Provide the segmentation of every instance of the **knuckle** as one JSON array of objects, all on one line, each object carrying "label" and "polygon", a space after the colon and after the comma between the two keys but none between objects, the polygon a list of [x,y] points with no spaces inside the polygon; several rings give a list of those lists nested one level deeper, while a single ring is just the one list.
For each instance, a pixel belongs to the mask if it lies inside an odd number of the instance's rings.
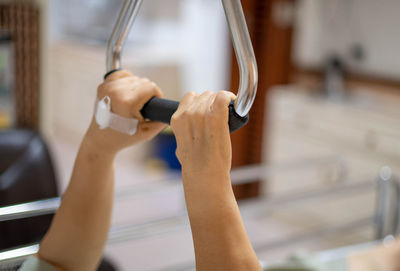
[{"label": "knuckle", "polygon": [[215,113],[213,111],[209,110],[205,113],[205,114],[207,118],[215,118]]},{"label": "knuckle", "polygon": [[205,114],[204,116],[203,112],[197,110],[193,112],[192,111],[191,117],[194,119],[199,120],[205,117]]},{"label": "knuckle", "polygon": [[217,91],[216,98],[221,99],[226,99],[227,97],[227,93],[224,91],[219,91],[218,93]]},{"label": "knuckle", "polygon": [[161,89],[158,88],[157,85],[153,84],[155,83],[149,83],[152,85],[150,85],[154,94],[161,97],[162,95],[163,97],[163,91],[162,93]]},{"label": "knuckle", "polygon": [[144,77],[140,79],[142,80],[140,81],[146,82],[147,83],[152,81],[148,78],[146,77]]},{"label": "knuckle", "polygon": [[192,115],[193,114],[192,110],[186,110],[182,112],[180,116],[180,119],[184,120],[189,119]]},{"label": "knuckle", "polygon": [[188,92],[185,96],[192,97],[196,96],[196,93],[193,91]]},{"label": "knuckle", "polygon": [[133,82],[137,82],[140,81],[140,78],[136,76],[131,76],[130,78],[129,76],[129,81]]},{"label": "knuckle", "polygon": [[106,88],[104,83],[102,83],[102,84],[98,86],[97,92],[99,96],[103,96],[106,92]]},{"label": "knuckle", "polygon": [[222,104],[229,103],[230,99],[230,98],[229,94],[223,91],[221,91],[217,93],[214,101],[214,104]]},{"label": "knuckle", "polygon": [[171,126],[176,123],[179,119],[179,118],[177,114],[173,114],[171,118]]},{"label": "knuckle", "polygon": [[180,121],[180,115],[178,114],[174,114],[171,118],[170,125],[172,130],[175,130],[178,125],[179,125]]},{"label": "knuckle", "polygon": [[113,97],[114,95],[114,93],[110,87],[106,86],[106,87],[99,88],[98,91],[98,97],[101,98],[105,97],[106,96]]}]

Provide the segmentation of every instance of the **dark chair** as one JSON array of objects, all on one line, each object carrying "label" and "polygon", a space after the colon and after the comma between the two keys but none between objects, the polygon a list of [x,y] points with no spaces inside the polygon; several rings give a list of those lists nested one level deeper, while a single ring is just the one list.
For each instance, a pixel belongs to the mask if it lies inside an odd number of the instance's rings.
[{"label": "dark chair", "polygon": [[[45,199],[58,196],[56,177],[52,161],[45,143],[38,134],[27,130],[6,130],[0,132],[0,207],[21,203]],[[0,250],[6,250],[11,248],[39,242],[43,237],[50,225],[53,215],[43,215],[41,216],[21,219],[10,221],[0,222]],[[117,270],[108,262],[103,260],[98,270],[101,271],[112,271]]]},{"label": "dark chair", "polygon": [[[46,146],[42,139],[36,134],[27,130],[9,130],[0,132],[0,206],[5,206],[20,203],[44,199],[58,196],[57,189],[57,184],[53,165]],[[13,247],[39,242],[49,227],[53,215],[46,215],[44,216],[34,217],[4,222],[0,222],[0,231],[2,238],[0,238],[0,250],[4,250]]]}]

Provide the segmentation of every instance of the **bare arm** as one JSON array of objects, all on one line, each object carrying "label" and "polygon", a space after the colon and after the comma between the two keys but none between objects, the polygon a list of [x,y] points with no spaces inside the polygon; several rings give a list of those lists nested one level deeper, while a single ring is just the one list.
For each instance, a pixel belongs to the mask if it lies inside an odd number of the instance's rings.
[{"label": "bare arm", "polygon": [[261,270],[257,257],[248,239],[232,189],[229,175],[231,162],[231,145],[228,124],[228,106],[234,95],[228,92],[222,92],[216,93],[206,92],[200,96],[190,93],[185,96],[173,117],[171,125],[177,140],[177,155],[182,165],[182,172],[185,195],[194,242],[197,270]]},{"label": "bare arm", "polygon": [[114,191],[114,176],[113,161],[119,150],[142,141],[148,140],[165,128],[164,124],[144,121],[139,112],[145,102],[154,96],[161,97],[161,91],[150,81],[136,77],[125,71],[120,71],[111,75],[98,89],[98,97],[111,96],[111,110],[115,113],[127,117],[134,117],[140,120],[137,133],[133,137],[109,129],[101,130],[93,120],[81,144],[68,188],[63,197],[61,205],[54,218],[51,226],[40,246],[38,257],[43,259],[65,271],[86,271],[95,270],[101,258],[110,226],[111,215]]}]

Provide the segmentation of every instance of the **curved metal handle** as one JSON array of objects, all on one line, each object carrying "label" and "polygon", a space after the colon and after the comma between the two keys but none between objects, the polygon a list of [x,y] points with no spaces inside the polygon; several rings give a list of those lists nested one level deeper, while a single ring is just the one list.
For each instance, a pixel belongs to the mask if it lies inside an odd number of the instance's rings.
[{"label": "curved metal handle", "polygon": [[109,73],[116,70],[121,69],[121,64],[120,60],[123,49],[126,39],[128,35],[142,3],[142,0],[125,0],[124,4],[122,8],[119,16],[115,25],[111,36],[108,43],[106,57],[106,65],[107,73]]},{"label": "curved metal handle", "polygon": [[234,106],[237,114],[243,117],[247,115],[250,110],[255,98],[258,84],[258,73],[256,61],[249,33],[240,0],[222,0],[228,25],[230,30],[231,38],[239,66],[240,78],[238,93]]},{"label": "curved metal handle", "polygon": [[[256,61],[251,41],[240,0],[222,0],[225,13],[229,27],[236,56],[239,66],[240,76],[240,80],[237,98],[234,103],[235,113],[242,117],[246,117],[254,101],[256,95],[258,80],[258,74]],[[121,68],[120,60],[124,44],[127,36],[140,8],[142,0],[126,0],[124,4],[108,44],[107,51],[107,74]]]}]

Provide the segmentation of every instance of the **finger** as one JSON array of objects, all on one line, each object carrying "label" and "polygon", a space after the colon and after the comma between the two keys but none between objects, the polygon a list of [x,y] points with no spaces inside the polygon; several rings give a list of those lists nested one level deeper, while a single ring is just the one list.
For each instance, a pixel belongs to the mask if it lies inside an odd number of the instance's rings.
[{"label": "finger", "polygon": [[194,106],[195,106],[197,111],[203,113],[203,114],[209,111],[210,105],[210,100],[212,100],[212,95],[213,97],[214,93],[210,91],[205,91],[207,92],[202,93],[199,98],[197,102]]},{"label": "finger", "polygon": [[123,78],[127,77],[131,77],[134,75],[128,71],[124,70],[120,70],[115,72],[114,72],[109,75],[105,78],[105,82],[108,82]]},{"label": "finger", "polygon": [[135,91],[140,88],[144,88],[149,89],[154,88],[155,92],[153,97],[163,98],[163,93],[162,91],[157,84],[153,82],[146,78],[140,78],[135,76],[131,76],[133,77],[121,79],[124,80],[129,80],[128,86],[126,89],[131,91]]},{"label": "finger", "polygon": [[167,127],[168,125],[163,123],[151,121],[152,122],[143,122],[139,124],[138,128],[139,132],[144,138],[149,139],[153,137],[159,133]]},{"label": "finger", "polygon": [[227,91],[219,91],[216,95],[211,108],[213,112],[224,112],[228,110],[228,107],[232,100],[233,100],[237,97],[231,92]]},{"label": "finger", "polygon": [[146,84],[141,84],[139,87],[132,89],[135,97],[135,107],[141,110],[145,103],[147,103],[151,98],[156,97],[162,97],[162,93],[160,89],[155,87],[154,86],[153,84],[149,83],[144,83]]},{"label": "finger", "polygon": [[163,93],[161,89],[159,88],[157,84],[153,82],[146,78],[144,78],[140,80],[140,81],[144,89],[145,88],[152,89],[153,93],[153,96],[151,97],[156,97],[161,98],[163,97]]},{"label": "finger", "polygon": [[143,107],[151,98],[156,97],[162,97],[162,93],[160,89],[159,88],[155,88],[152,83],[145,83],[133,88],[131,88],[131,92],[129,93],[130,107],[130,115],[140,120],[144,119],[140,112],[140,111]]},{"label": "finger", "polygon": [[177,111],[176,110],[175,114],[180,114],[180,113],[185,111],[194,101],[198,96],[198,94],[194,92],[190,92],[186,94],[185,95],[181,101],[180,102]]},{"label": "finger", "polygon": [[213,95],[209,97],[208,104],[209,104],[208,109],[208,111],[206,112],[211,113],[213,112],[213,106],[215,99],[217,95],[217,93],[213,93]]},{"label": "finger", "polygon": [[163,96],[163,92],[162,91],[156,83],[152,82],[150,82],[152,86],[156,91],[156,93],[155,97],[160,98],[164,97]]}]

